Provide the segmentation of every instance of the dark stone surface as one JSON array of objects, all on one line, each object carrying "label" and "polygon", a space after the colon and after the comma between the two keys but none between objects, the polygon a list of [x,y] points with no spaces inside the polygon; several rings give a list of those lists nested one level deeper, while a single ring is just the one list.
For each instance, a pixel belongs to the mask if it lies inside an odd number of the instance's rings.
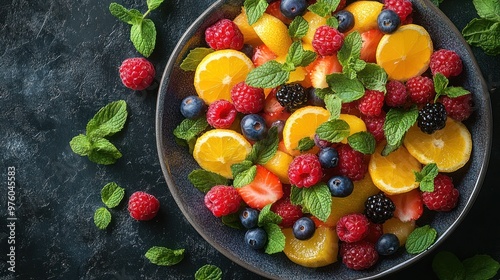
[{"label": "dark stone surface", "polygon": [[[167,189],[159,164],[154,136],[156,88],[140,92],[132,92],[121,85],[117,70],[123,59],[139,55],[129,41],[129,26],[115,19],[108,11],[109,1],[84,0],[80,1],[56,0],[0,0],[0,158],[1,162],[0,221],[0,279],[193,279],[194,272],[206,263],[222,267],[225,279],[257,279],[261,278],[233,263],[206,243],[182,215]],[[419,276],[429,279],[436,278],[431,269],[432,257],[440,250],[449,250],[462,259],[478,254],[488,254],[500,261],[500,225],[497,221],[500,205],[497,201],[500,194],[498,168],[500,164],[500,135],[494,131],[489,171],[481,191],[469,215],[452,235],[432,254],[411,267],[395,274],[391,280]],[[74,154],[68,144],[72,137],[84,131],[86,123],[100,107],[119,99],[127,100],[129,116],[125,129],[110,139],[124,155],[115,165],[100,166]],[[166,2],[148,16],[156,23],[158,34],[156,48],[150,59],[156,67],[159,80],[170,53],[186,28],[213,1],[175,0]],[[124,202],[111,211],[113,220],[107,231],[97,230],[92,219],[94,211],[101,206],[100,191],[105,184],[113,181],[125,188],[127,196],[137,190],[144,190],[157,196],[161,203],[161,211],[153,221],[140,223],[130,219]],[[7,203],[7,187],[8,167],[16,167],[15,214],[17,218],[15,232],[16,274],[8,271],[9,237]],[[143,254],[152,246],[165,246],[173,249],[186,248],[186,257],[180,264],[170,267],[161,267],[150,264]],[[460,30],[476,15],[470,0],[445,0],[441,7]],[[500,57],[490,57],[473,48],[485,77],[491,88],[500,86]],[[500,121],[500,100],[498,90],[491,93],[495,129]],[[145,1],[130,0],[119,3],[145,12]]]}]

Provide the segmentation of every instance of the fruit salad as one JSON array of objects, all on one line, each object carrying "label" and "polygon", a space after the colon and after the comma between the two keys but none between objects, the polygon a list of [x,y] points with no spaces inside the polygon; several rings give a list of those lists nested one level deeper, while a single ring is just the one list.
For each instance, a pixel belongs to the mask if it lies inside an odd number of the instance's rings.
[{"label": "fruit salad", "polygon": [[[222,18],[205,30],[205,45],[191,50],[181,64],[182,70],[193,72],[193,83],[196,93],[181,100],[180,111],[185,118],[172,132],[189,151],[200,167],[189,174],[189,181],[204,194],[204,203],[208,210],[224,224],[242,232],[241,239],[257,254],[284,254],[293,262],[304,267],[323,267],[339,261],[352,270],[368,269],[400,249],[412,254],[420,253],[432,244],[437,232],[419,220],[425,211],[453,211],[461,197],[454,185],[453,173],[468,163],[472,148],[471,134],[463,123],[473,112],[472,94],[456,82],[462,71],[462,60],[454,50],[435,48],[431,37],[425,28],[412,22],[415,14],[410,0],[363,1],[247,0],[236,18]],[[424,234],[431,243],[421,245]]]}]

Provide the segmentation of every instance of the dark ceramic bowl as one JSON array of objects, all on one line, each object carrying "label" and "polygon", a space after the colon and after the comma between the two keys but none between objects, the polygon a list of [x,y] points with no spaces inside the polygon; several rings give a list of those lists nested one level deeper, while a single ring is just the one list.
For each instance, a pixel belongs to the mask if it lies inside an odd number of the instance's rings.
[{"label": "dark ceramic bowl", "polygon": [[225,226],[207,210],[203,202],[204,194],[191,185],[186,176],[193,170],[199,168],[186,147],[178,146],[173,135],[173,130],[183,119],[179,109],[181,100],[188,95],[196,94],[193,84],[193,72],[186,72],[180,69],[179,65],[191,49],[204,45],[204,30],[221,18],[233,18],[240,12],[243,0],[220,0],[208,8],[188,29],[179,41],[170,58],[163,75],[157,101],[156,128],[157,146],[162,169],[171,193],[183,213],[195,229],[214,247],[230,259],[247,269],[269,278],[284,279],[326,279],[333,276],[337,279],[372,279],[384,276],[408,266],[422,258],[449,236],[463,219],[471,207],[479,191],[486,172],[491,144],[492,126],[492,119],[489,94],[477,64],[468,46],[457,29],[443,13],[426,0],[412,0],[415,12],[414,21],[428,30],[433,39],[435,49],[445,48],[454,50],[463,58],[464,68],[459,83],[472,92],[476,111],[466,123],[473,137],[472,155],[468,164],[453,175],[455,183],[461,194],[458,206],[453,211],[445,213],[428,213],[418,221],[418,225],[429,224],[439,232],[436,242],[426,251],[417,255],[407,254],[404,249],[399,250],[396,256],[381,259],[373,268],[365,271],[353,271],[348,269],[339,262],[325,267],[313,269],[302,267],[289,261],[283,253],[268,255],[247,248],[243,241],[244,232]]}]

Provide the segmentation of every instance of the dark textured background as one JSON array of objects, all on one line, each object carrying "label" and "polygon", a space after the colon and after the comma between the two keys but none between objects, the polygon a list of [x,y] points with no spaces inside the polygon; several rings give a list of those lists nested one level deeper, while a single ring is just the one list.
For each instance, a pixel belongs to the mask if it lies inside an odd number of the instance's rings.
[{"label": "dark textured background", "polygon": [[[0,279],[193,279],[194,272],[206,263],[222,267],[225,279],[257,279],[261,278],[233,263],[214,249],[198,235],[183,216],[169,193],[159,165],[154,134],[157,81],[148,91],[132,92],[121,84],[117,70],[124,59],[138,55],[129,40],[129,26],[115,19],[108,11],[109,1],[85,0],[0,0],[0,159],[1,163],[0,220]],[[431,268],[432,257],[440,250],[452,251],[462,259],[478,254],[489,254],[500,262],[500,224],[497,217],[500,212],[499,196],[500,136],[494,131],[490,165],[484,185],[469,215],[451,236],[432,254],[415,265],[394,275],[391,279],[423,277],[430,279],[435,278]],[[129,116],[125,129],[110,139],[124,155],[114,166],[100,166],[74,154],[68,144],[72,137],[84,131],[87,122],[100,107],[119,99],[127,100]],[[150,59],[156,66],[158,80],[177,41],[188,26],[212,1],[181,0],[166,1],[148,16],[156,23],[158,34],[156,48]],[[106,231],[97,230],[92,219],[94,211],[101,206],[100,189],[111,180],[125,188],[127,196],[140,189],[156,195],[161,203],[161,211],[153,221],[139,223],[129,217],[125,201],[112,211],[113,221]],[[16,168],[16,274],[7,271],[7,210],[7,169],[10,165]],[[153,265],[142,255],[154,245],[186,249],[185,259],[174,267],[160,267]],[[476,15],[470,0],[445,0],[441,7],[460,30]],[[487,57],[480,49],[472,48],[490,88],[500,87],[500,57]],[[491,95],[495,129],[500,121],[500,99],[498,90],[492,90]],[[145,1],[128,0],[118,2],[127,7],[146,11]]]}]

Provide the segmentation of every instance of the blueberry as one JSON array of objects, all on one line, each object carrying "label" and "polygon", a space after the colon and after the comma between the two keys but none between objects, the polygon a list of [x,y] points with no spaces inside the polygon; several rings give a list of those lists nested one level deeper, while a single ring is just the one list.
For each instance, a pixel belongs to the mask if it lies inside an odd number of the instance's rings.
[{"label": "blueberry", "polygon": [[345,176],[339,175],[337,176],[332,176],[327,183],[329,189],[332,196],[337,197],[346,197],[350,195],[353,191],[354,186],[352,182],[352,180]]},{"label": "blueberry", "polygon": [[337,166],[339,159],[338,153],[336,149],[332,147],[326,147],[322,149],[319,151],[318,156],[321,166],[324,168],[332,168]]},{"label": "blueberry", "polygon": [[259,211],[255,209],[251,208],[246,208],[239,214],[240,221],[243,226],[248,229],[255,228],[257,225],[258,221]]},{"label": "blueberry", "polygon": [[260,249],[264,248],[267,242],[268,237],[266,231],[259,227],[257,228],[249,229],[245,234],[245,243],[250,247],[257,250]]},{"label": "blueberry", "polygon": [[241,120],[240,127],[241,125],[242,134],[248,139],[252,141],[257,141],[262,139],[266,136],[267,128],[265,121],[263,117],[257,114],[249,114],[244,116]]},{"label": "blueberry", "polygon": [[280,4],[280,10],[282,14],[286,17],[290,19],[294,19],[297,16],[301,15],[306,11],[307,5],[308,4],[306,0],[282,0]]},{"label": "blueberry", "polygon": [[375,248],[377,252],[381,255],[390,255],[396,252],[400,246],[400,243],[398,238],[395,234],[389,233],[385,233],[378,239],[375,245]]},{"label": "blueberry", "polygon": [[317,134],[315,134],[314,139],[315,145],[322,149],[328,147],[332,145],[332,143],[326,140],[321,140]]},{"label": "blueberry", "polygon": [[335,14],[335,18],[337,19],[338,23],[338,31],[343,33],[348,31],[353,28],[354,24],[354,17],[352,13],[346,10],[342,10]]},{"label": "blueberry", "polygon": [[199,117],[203,114],[204,114],[207,109],[207,107],[203,100],[197,96],[192,95],[187,97],[182,100],[180,108],[181,114],[185,117],[191,119],[195,119]]},{"label": "blueberry", "polygon": [[302,217],[297,220],[293,225],[293,234],[297,239],[302,240],[306,240],[312,237],[314,233],[316,228],[314,222],[311,218],[307,217]]},{"label": "blueberry", "polygon": [[308,91],[308,102],[309,104],[314,106],[325,107],[325,103],[324,100],[319,97],[318,96],[315,92],[316,92],[316,89],[314,88],[310,88]]},{"label": "blueberry", "polygon": [[248,58],[252,59],[254,50],[253,46],[252,46],[248,44],[244,44],[242,49],[240,51],[244,53]]},{"label": "blueberry", "polygon": [[377,21],[379,30],[383,33],[388,34],[395,32],[400,25],[401,21],[397,13],[392,10],[386,9],[381,12],[378,16]]}]

